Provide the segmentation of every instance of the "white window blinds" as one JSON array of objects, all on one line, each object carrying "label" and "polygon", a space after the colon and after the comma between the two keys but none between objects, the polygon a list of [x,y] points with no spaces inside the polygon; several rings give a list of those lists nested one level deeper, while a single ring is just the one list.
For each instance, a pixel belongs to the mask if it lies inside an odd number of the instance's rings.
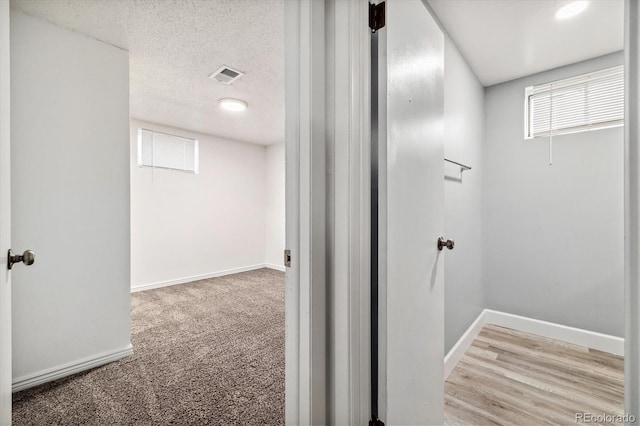
[{"label": "white window blinds", "polygon": [[623,125],[624,113],[624,75],[623,66],[614,67],[570,78],[535,86],[525,88],[525,138],[529,139],[539,137],[569,133]]},{"label": "white window blinds", "polygon": [[198,174],[198,140],[173,135],[160,132],[143,129],[139,129],[138,136],[138,165],[141,167],[152,167],[183,171]]}]

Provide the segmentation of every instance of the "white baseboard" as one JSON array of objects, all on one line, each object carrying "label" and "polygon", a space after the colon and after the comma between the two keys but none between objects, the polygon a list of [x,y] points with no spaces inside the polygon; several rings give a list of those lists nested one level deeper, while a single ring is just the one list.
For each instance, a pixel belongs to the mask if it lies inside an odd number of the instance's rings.
[{"label": "white baseboard", "polygon": [[271,269],[276,270],[283,272],[285,272],[285,267],[282,265],[278,265],[267,263],[266,264],[265,262],[264,267]]},{"label": "white baseboard", "polygon": [[444,379],[445,381],[463,356],[484,325],[486,324],[485,319],[485,310],[483,310],[476,319],[446,355],[444,359]]},{"label": "white baseboard", "polygon": [[133,354],[133,349],[130,343],[126,348],[115,351],[101,354],[95,357],[87,358],[71,363],[49,369],[36,373],[14,379],[12,385],[12,392],[20,391],[74,374],[82,372],[124,358]]},{"label": "white baseboard", "polygon": [[[191,282],[206,279],[255,270],[265,268],[270,268],[269,264],[257,264],[249,266],[219,271],[206,274],[187,277],[183,278],[160,282],[136,286],[132,286],[131,291],[132,293],[142,291]],[[273,269],[276,269],[275,264]]]},{"label": "white baseboard", "polygon": [[446,355],[444,361],[444,379],[446,380],[484,325],[491,324],[570,343],[622,356],[624,355],[624,339],[618,337],[544,321],[493,310],[484,309],[478,317]]},{"label": "white baseboard", "polygon": [[492,310],[484,310],[485,323],[506,327],[533,334],[574,344],[622,356],[624,355],[624,340],[623,338],[572,327],[535,319]]}]

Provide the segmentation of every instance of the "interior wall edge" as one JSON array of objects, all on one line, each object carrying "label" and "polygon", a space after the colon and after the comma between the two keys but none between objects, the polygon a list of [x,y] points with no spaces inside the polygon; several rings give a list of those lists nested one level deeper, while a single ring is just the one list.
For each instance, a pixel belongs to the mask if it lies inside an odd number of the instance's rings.
[{"label": "interior wall edge", "polygon": [[444,264],[445,286],[445,352],[450,349],[485,307],[483,286],[485,272],[484,257],[485,236],[484,226],[485,136],[485,94],[483,86],[451,39],[445,33],[445,81],[444,118],[445,134],[444,157],[471,165],[473,170],[461,172],[459,167],[446,163],[444,169],[445,221],[444,232],[447,237],[456,241],[455,251],[445,254]]},{"label": "interior wall edge", "polygon": [[473,68],[456,42],[450,35],[443,23],[440,20],[437,14],[428,2],[428,0],[421,0],[439,27],[441,31],[445,34],[445,38],[451,43],[460,54],[464,60],[468,67],[472,72],[475,78],[480,85],[484,87],[481,82],[476,72]]}]

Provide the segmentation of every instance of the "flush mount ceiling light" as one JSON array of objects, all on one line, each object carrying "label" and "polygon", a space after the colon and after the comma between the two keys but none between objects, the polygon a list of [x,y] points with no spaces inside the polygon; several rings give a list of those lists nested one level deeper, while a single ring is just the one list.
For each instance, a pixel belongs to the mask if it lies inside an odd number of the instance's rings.
[{"label": "flush mount ceiling light", "polygon": [[219,100],[220,106],[224,109],[230,111],[238,112],[246,110],[248,106],[247,102],[239,99],[229,98],[223,98]]},{"label": "flush mount ceiling light", "polygon": [[583,0],[579,1],[573,1],[566,4],[561,7],[557,10],[555,14],[555,18],[559,20],[564,20],[575,16],[579,14],[585,10],[588,5],[588,1]]}]

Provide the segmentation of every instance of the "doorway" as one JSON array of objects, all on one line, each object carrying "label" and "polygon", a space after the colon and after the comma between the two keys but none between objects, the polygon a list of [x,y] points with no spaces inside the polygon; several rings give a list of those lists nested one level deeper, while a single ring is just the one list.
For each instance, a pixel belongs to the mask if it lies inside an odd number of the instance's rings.
[{"label": "doorway", "polygon": [[[74,181],[68,176],[63,176],[65,185],[57,185],[57,189],[63,188],[68,194],[71,199],[75,193],[75,185],[86,185],[90,194],[86,196],[91,199],[90,207],[101,213],[104,217],[97,214],[86,214],[86,220],[90,222],[74,235],[78,239],[72,241],[70,235],[73,228],[69,223],[62,221],[62,212],[56,219],[59,225],[57,229],[62,233],[60,237],[65,243],[61,246],[56,246],[54,254],[62,254],[61,247],[66,252],[71,252],[71,246],[81,246],[80,242],[84,238],[97,237],[96,228],[101,231],[110,232],[109,238],[119,238],[126,234],[127,238],[118,239],[118,249],[108,244],[108,238],[98,238],[97,242],[103,246],[93,251],[97,259],[101,259],[101,266],[95,266],[91,260],[85,261],[89,266],[90,271],[81,271],[81,268],[73,268],[72,273],[65,273],[66,282],[70,283],[77,273],[84,280],[96,276],[94,286],[85,286],[77,288],[73,297],[67,297],[64,306],[60,307],[55,297],[51,297],[57,291],[59,296],[64,297],[65,292],[60,291],[60,287],[57,283],[44,291],[38,290],[43,300],[36,307],[41,308],[39,314],[46,314],[43,307],[57,306],[49,321],[42,326],[61,329],[70,335],[60,338],[62,334],[51,330],[46,333],[51,341],[50,350],[24,350],[30,353],[45,357],[52,357],[58,355],[57,348],[65,345],[60,340],[71,341],[75,338],[87,344],[87,348],[97,348],[92,344],[97,341],[106,346],[100,347],[101,351],[97,355],[92,352],[83,353],[82,355],[65,357],[61,356],[60,359],[72,358],[72,362],[68,362],[61,366],[52,361],[52,364],[44,367],[40,366],[35,362],[22,364],[30,359],[14,357],[14,368],[24,368],[26,373],[19,376],[21,386],[29,386],[73,373],[87,368],[94,367],[122,358],[130,355],[131,349],[129,342],[129,322],[128,318],[130,290],[129,261],[121,260],[128,258],[129,248],[128,234],[131,228],[128,222],[129,213],[122,211],[115,212],[112,208],[120,208],[129,203],[130,190],[129,185],[123,186],[124,181],[130,175],[131,161],[130,148],[134,145],[130,144],[129,129],[129,104],[128,99],[129,73],[127,69],[127,53],[123,50],[75,33],[70,35],[66,34],[69,38],[84,39],[89,44],[105,45],[104,50],[108,51],[119,58],[117,71],[111,70],[100,62],[100,48],[94,48],[95,56],[87,55],[98,70],[93,68],[80,70],[73,84],[78,87],[78,92],[82,91],[82,82],[86,82],[86,88],[93,88],[96,80],[102,80],[102,92],[93,92],[80,100],[93,99],[97,108],[111,108],[103,98],[111,100],[123,94],[118,107],[114,107],[108,110],[119,118],[117,126],[104,116],[102,125],[117,133],[114,137],[105,131],[99,134],[100,138],[94,135],[90,131],[104,130],[88,117],[85,121],[78,119],[78,123],[70,123],[63,121],[65,125],[64,129],[67,133],[61,132],[59,139],[64,142],[56,148],[53,143],[48,147],[52,152],[43,151],[38,155],[46,165],[45,160],[49,160],[49,166],[57,171],[61,164],[55,155],[63,152],[64,145],[69,139],[80,140],[84,143],[75,147],[77,150],[76,155],[62,161],[62,165],[66,166],[65,170],[71,177],[75,174],[85,173],[92,178],[96,176],[108,176],[105,180],[114,185],[119,185],[123,187],[106,195],[91,179],[78,179]],[[281,143],[279,152],[273,151],[271,158],[279,164],[273,166],[273,173],[279,175],[272,178],[267,175],[267,159],[269,148],[255,144],[230,141],[228,136],[225,142],[218,143],[230,150],[242,151],[242,146],[247,151],[251,151],[256,158],[246,161],[247,168],[254,166],[251,172],[260,177],[252,180],[262,184],[266,181],[273,180],[274,186],[279,185],[282,193],[280,200],[283,205],[278,205],[279,212],[272,212],[274,217],[279,215],[278,220],[282,222],[280,226],[282,235],[279,235],[281,242],[277,244],[282,246],[278,251],[282,252],[284,236],[284,147]],[[262,218],[262,226],[256,224],[252,221],[247,221],[247,228],[251,231],[254,225],[255,245],[262,255],[264,255],[266,235],[265,224],[268,220],[265,216],[267,208],[263,207],[261,212]],[[280,343],[273,352],[279,354],[280,358],[284,358],[283,342],[284,338],[284,282],[282,271],[278,271],[279,276],[280,298],[278,302],[281,306],[280,315],[282,322],[279,327],[281,336]],[[47,44],[65,30],[61,28],[51,28],[56,26],[43,21],[38,23],[33,22],[41,19],[30,16],[25,16],[17,19],[23,19],[33,26],[48,27],[48,30],[40,30],[44,32],[49,30],[54,34],[49,37],[45,37],[39,42]],[[274,261],[268,262],[264,256],[260,258],[259,263],[254,263],[247,254],[247,264],[257,270],[257,266],[263,267],[268,263],[281,269],[285,269],[282,263],[282,253],[275,259],[272,249],[271,257]],[[73,103],[71,95],[66,98],[50,95],[47,100],[57,102],[58,112],[66,117],[72,115],[65,113],[65,105]],[[52,135],[46,134],[34,139],[34,145],[20,144],[26,157],[38,149],[35,144],[43,140],[53,140]],[[237,189],[244,184],[242,174],[234,178],[224,179],[219,176],[218,183],[228,187]],[[110,330],[115,325],[119,326],[117,336],[118,348],[112,348],[108,339],[102,339],[104,330]],[[172,266],[182,262],[180,256],[193,257],[198,255],[198,250],[180,250],[173,253],[170,260],[175,263]],[[54,252],[53,247],[51,251],[36,253],[37,259],[33,267],[43,268],[47,265],[47,260]],[[258,199],[265,201],[264,191],[256,190],[250,194],[244,193],[240,198],[245,202],[249,203]],[[85,205],[78,199],[76,203],[69,203],[70,205],[59,206],[59,210],[70,209],[73,213],[83,214]],[[24,104],[19,104],[21,97],[19,91],[14,91],[13,103],[17,107],[13,111],[21,116],[28,116],[21,113],[20,106],[26,110],[30,107]],[[48,193],[51,199],[37,197],[32,194],[26,201],[42,202],[50,201],[54,207],[58,201],[51,195],[55,193],[52,188]],[[97,77],[102,75],[98,71],[106,73],[119,79],[117,90],[104,79]],[[116,286],[118,293],[117,307],[109,307],[107,303],[110,293]],[[240,217],[246,215],[249,210],[259,210],[253,205],[237,209],[235,220],[240,220]],[[284,416],[283,378],[281,377],[280,389],[282,394],[279,402],[280,417]],[[79,321],[76,316],[79,305],[88,312],[86,321]],[[71,51],[70,56],[66,62],[66,66],[82,66],[85,64],[79,64]],[[18,283],[21,279],[32,271],[26,268],[22,271],[18,271],[19,277],[14,276],[14,285]],[[48,88],[55,85],[44,79],[41,92],[46,96]],[[104,274],[102,268],[114,270],[118,273],[117,279]],[[126,220],[117,226],[111,226],[109,221],[105,217],[109,219]],[[228,163],[221,162],[213,165],[219,169],[232,166]],[[18,53],[26,54],[27,50],[21,46],[14,49],[14,55]],[[79,101],[74,106],[80,110],[87,109],[86,104]],[[223,84],[209,79],[207,74],[202,77],[208,84]],[[61,327],[56,321],[60,319],[67,320],[71,323]],[[57,85],[61,92],[66,89],[67,82],[63,82]],[[53,177],[49,176],[49,184],[53,184],[59,176],[53,173]],[[28,333],[14,333],[14,338],[21,337],[28,338]],[[249,110],[259,108],[259,102],[251,102]],[[76,138],[74,131],[81,127],[82,138]],[[32,321],[42,325],[40,321],[36,321],[39,317],[35,315],[30,316]],[[39,214],[50,211],[53,209],[41,207]],[[163,265],[170,262],[162,258],[156,263]],[[201,271],[197,271],[191,274],[203,279]],[[11,36],[18,42],[22,42],[25,38],[15,37],[15,33]],[[155,170],[157,184],[162,171]],[[64,70],[56,70],[56,76],[65,75]],[[121,124],[126,120],[126,136],[122,129]],[[20,134],[14,132],[12,140],[17,141]],[[17,60],[11,65],[15,67],[20,66],[20,62]],[[40,5],[46,7],[55,7],[54,3]],[[277,367],[283,372],[284,368],[282,361]],[[24,215],[14,214],[14,218],[22,219]],[[73,223],[79,223],[71,217],[65,218]],[[14,241],[14,245],[21,241],[28,245],[28,240]],[[279,128],[283,133],[284,122],[281,122]],[[14,309],[14,315],[20,314],[20,309]],[[14,155],[21,155],[20,150],[14,150]],[[11,31],[19,31],[21,23]],[[185,218],[180,218],[179,222],[185,225]],[[13,75],[23,75],[23,79],[28,77],[20,72]],[[198,209],[193,209],[194,216],[199,213]],[[117,227],[118,233],[108,231]],[[203,146],[200,154],[207,154]],[[20,297],[18,292],[14,292],[14,298]],[[31,339],[32,343],[37,344],[38,339]],[[240,395],[237,400],[242,402],[244,398]],[[29,35],[37,34],[37,31],[30,31]],[[33,104],[46,104],[46,102],[34,102]],[[84,72],[90,75],[90,78],[85,78]],[[204,144],[208,142],[201,138],[200,142]],[[124,163],[116,162],[116,158],[124,161]],[[25,292],[26,288],[22,287],[19,292]],[[282,73],[274,72],[273,75],[282,75]],[[217,97],[213,103],[218,106]],[[44,133],[44,123],[40,123]],[[19,350],[20,345],[15,345],[16,350]],[[216,200],[223,206],[222,200]],[[28,174],[28,169],[21,169]],[[99,282],[105,278],[106,283]],[[42,52],[48,49],[37,49]],[[247,251],[256,247],[250,246]],[[100,167],[95,165],[101,161]],[[62,266],[65,262],[57,262]],[[220,272],[216,270],[204,272]],[[75,335],[71,335],[73,331],[78,333]],[[204,352],[199,356],[207,356]],[[102,5],[108,7],[108,2]],[[158,73],[163,73],[158,67]],[[18,190],[13,195],[22,192]],[[122,204],[115,203],[116,199]],[[97,3],[92,6],[101,6]],[[121,143],[126,140],[125,146]],[[98,155],[102,158],[93,158]],[[180,177],[187,178],[186,174]],[[103,136],[106,140],[99,139]],[[278,229],[273,232],[278,234]],[[254,337],[259,339],[259,334]],[[47,57],[43,61],[51,59]],[[122,319],[126,315],[127,320]],[[26,321],[20,321],[23,325]],[[99,327],[94,331],[93,327]],[[225,208],[219,207],[220,211]],[[253,295],[248,298],[257,297]],[[279,184],[274,181],[281,181]],[[97,19],[95,15],[92,19]],[[74,43],[69,40],[69,44]],[[277,128],[277,124],[272,125]],[[200,173],[201,177],[205,173]],[[14,206],[14,210],[19,206]],[[158,212],[154,212],[157,217]],[[232,222],[227,221],[227,225]],[[179,316],[179,312],[174,313]],[[247,302],[246,306],[251,305]],[[185,185],[183,189],[189,186]],[[126,291],[124,285],[126,282]],[[100,143],[101,147],[97,148]],[[281,169],[276,170],[279,166]],[[108,202],[109,206],[105,207]],[[224,270],[235,268],[228,268]]]}]

